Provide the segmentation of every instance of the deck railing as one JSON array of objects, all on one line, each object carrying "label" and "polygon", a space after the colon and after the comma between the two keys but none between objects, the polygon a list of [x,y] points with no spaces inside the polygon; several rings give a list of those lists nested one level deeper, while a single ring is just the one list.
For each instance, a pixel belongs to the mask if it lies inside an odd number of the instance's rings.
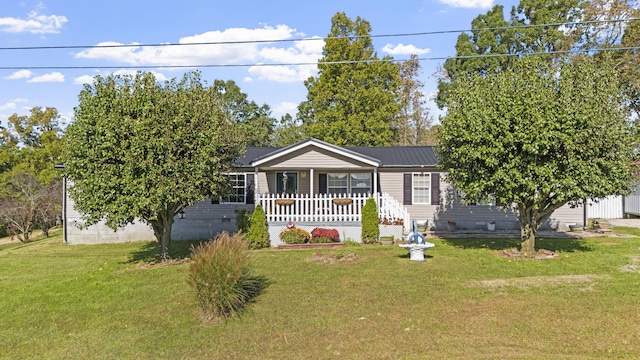
[{"label": "deck railing", "polygon": [[362,208],[369,197],[373,196],[376,201],[380,218],[395,219],[401,219],[407,229],[410,221],[408,211],[398,202],[388,194],[380,194],[375,194],[285,194],[258,194],[256,203],[262,205],[268,222],[359,222],[362,218]]}]

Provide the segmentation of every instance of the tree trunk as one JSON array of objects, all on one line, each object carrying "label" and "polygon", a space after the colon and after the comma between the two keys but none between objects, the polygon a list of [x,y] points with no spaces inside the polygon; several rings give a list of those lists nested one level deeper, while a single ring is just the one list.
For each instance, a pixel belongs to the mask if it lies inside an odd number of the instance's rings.
[{"label": "tree trunk", "polygon": [[522,204],[519,209],[519,217],[521,229],[521,250],[520,250],[524,257],[531,258],[535,257],[535,238],[538,227],[538,215],[532,204]]},{"label": "tree trunk", "polygon": [[159,214],[158,220],[150,221],[156,238],[159,244],[159,255],[162,261],[170,259],[171,255],[170,251],[171,239],[171,234],[172,230],[173,220],[172,214],[168,216],[165,214]]},{"label": "tree trunk", "polygon": [[534,224],[528,223],[521,223],[521,251],[525,257],[532,258],[535,256],[535,244],[536,228]]}]

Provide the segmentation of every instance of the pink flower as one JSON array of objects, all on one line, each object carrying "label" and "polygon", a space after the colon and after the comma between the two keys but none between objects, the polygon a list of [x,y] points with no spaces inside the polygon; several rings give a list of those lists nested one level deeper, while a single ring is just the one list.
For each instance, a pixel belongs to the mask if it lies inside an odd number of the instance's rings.
[{"label": "pink flower", "polygon": [[289,221],[286,226],[289,229],[296,227],[295,226],[293,222],[291,221]]}]

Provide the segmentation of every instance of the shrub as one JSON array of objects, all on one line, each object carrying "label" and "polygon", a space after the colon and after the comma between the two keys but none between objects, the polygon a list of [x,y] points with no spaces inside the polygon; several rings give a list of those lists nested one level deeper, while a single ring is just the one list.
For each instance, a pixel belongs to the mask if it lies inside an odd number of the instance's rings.
[{"label": "shrub", "polygon": [[362,209],[362,242],[366,244],[372,244],[376,242],[379,235],[378,215],[375,201],[373,198],[369,198],[365,203]]},{"label": "shrub", "polygon": [[0,223],[0,237],[4,237],[8,236],[7,227],[6,223]]},{"label": "shrub", "polygon": [[311,231],[311,243],[324,243],[339,242],[339,234],[337,230],[334,229],[316,228]]},{"label": "shrub", "polygon": [[279,235],[282,241],[283,241],[287,244],[300,244],[309,242],[311,235],[305,230],[300,228],[292,227],[281,231]]},{"label": "shrub", "polygon": [[237,232],[238,232],[246,236],[248,233],[250,227],[251,221],[251,217],[252,213],[249,210],[245,209],[235,210],[236,216],[236,222]]},{"label": "shrub", "polygon": [[227,319],[242,309],[251,300],[261,292],[268,284],[266,277],[253,275],[250,270],[250,257],[246,242],[238,234],[231,236],[225,232],[218,236],[215,240],[207,242],[191,248],[191,262],[187,282],[195,291],[197,299],[201,308],[203,319],[207,321],[218,319]]},{"label": "shrub", "polygon": [[261,205],[257,205],[250,219],[250,224],[248,232],[248,240],[250,248],[255,249],[264,248],[270,246],[268,229],[267,225],[266,216],[263,209]]}]

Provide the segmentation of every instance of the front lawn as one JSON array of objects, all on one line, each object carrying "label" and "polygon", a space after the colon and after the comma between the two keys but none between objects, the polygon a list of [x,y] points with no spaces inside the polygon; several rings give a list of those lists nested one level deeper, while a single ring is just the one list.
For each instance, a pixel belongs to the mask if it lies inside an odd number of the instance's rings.
[{"label": "front lawn", "polygon": [[[517,240],[492,239],[432,240],[437,246],[427,251],[426,263],[410,262],[405,250],[396,247],[364,246],[325,250],[255,250],[255,273],[266,276],[272,283],[243,314],[222,325],[202,325],[195,298],[186,281],[189,263],[167,266],[149,264],[156,253],[156,244],[143,242],[112,245],[64,246],[59,235],[52,239],[0,247],[0,359],[330,359],[518,359],[565,358],[570,359],[635,358],[640,347],[640,238],[540,239],[537,246],[559,252],[559,259],[532,261],[512,260],[497,255],[500,249],[517,246]],[[188,243],[174,245],[175,253],[187,255]],[[331,258],[337,261],[312,261]]]}]

